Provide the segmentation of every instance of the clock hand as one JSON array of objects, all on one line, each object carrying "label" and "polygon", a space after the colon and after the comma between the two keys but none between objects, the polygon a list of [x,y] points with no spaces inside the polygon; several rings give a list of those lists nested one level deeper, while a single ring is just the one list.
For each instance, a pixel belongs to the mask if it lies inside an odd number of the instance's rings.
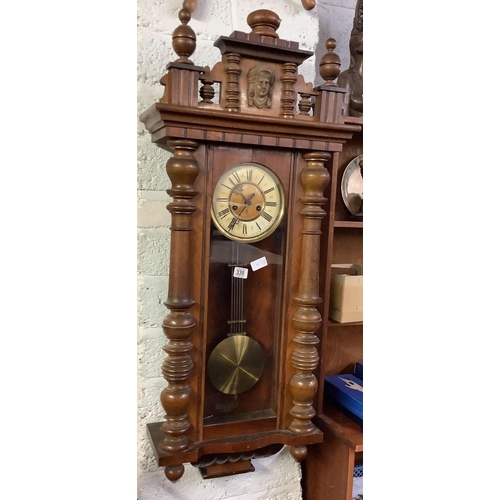
[{"label": "clock hand", "polygon": [[243,192],[243,188],[241,184],[239,184],[233,188],[233,192],[242,196],[243,200],[244,198],[245,205],[249,206],[251,203],[252,198],[255,196],[255,193],[252,193],[249,198],[246,198]]},{"label": "clock hand", "polygon": [[247,198],[242,194],[244,193],[238,193],[244,198],[245,202],[245,206],[247,206],[251,205],[251,201],[252,199],[255,195],[255,193],[252,193],[249,198]]}]

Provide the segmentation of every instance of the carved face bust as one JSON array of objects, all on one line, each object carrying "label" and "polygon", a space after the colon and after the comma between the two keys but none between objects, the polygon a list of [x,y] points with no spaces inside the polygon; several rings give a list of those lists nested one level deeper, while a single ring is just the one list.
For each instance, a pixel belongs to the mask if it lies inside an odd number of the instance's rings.
[{"label": "carved face bust", "polygon": [[356,57],[356,54],[363,54],[363,31],[356,30],[352,29],[349,45],[351,56]]},{"label": "carved face bust", "polygon": [[275,80],[275,74],[264,66],[255,66],[248,74],[248,106],[250,107],[254,106],[260,109],[265,107],[270,108],[272,104],[272,91]]}]

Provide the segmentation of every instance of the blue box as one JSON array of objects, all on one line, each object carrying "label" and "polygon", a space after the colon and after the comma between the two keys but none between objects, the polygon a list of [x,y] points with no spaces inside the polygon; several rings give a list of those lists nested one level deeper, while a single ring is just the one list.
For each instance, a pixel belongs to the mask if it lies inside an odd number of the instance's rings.
[{"label": "blue box", "polygon": [[363,417],[363,381],[355,376],[350,374],[339,374],[325,377],[325,396],[329,401],[355,419],[358,423],[362,423]]},{"label": "blue box", "polygon": [[355,376],[360,379],[363,380],[363,362],[361,361],[357,361],[354,366],[354,376]]}]

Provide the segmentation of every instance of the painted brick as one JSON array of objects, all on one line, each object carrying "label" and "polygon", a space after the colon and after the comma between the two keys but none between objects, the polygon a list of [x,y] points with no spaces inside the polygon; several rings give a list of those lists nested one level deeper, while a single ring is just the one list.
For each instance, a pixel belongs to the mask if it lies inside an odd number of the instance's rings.
[{"label": "painted brick", "polygon": [[168,276],[170,252],[170,229],[164,227],[159,228],[142,228],[138,230],[138,273],[147,276]]},{"label": "painted brick", "polygon": [[213,0],[211,1],[198,1],[198,5],[196,10],[193,14],[189,24],[195,32],[197,37],[197,41],[208,40],[214,41],[221,35],[228,35],[233,31],[232,24],[232,16],[231,12],[232,4],[231,0]]},{"label": "painted brick", "polygon": [[[267,458],[252,461],[256,471],[251,473],[207,480],[202,480],[198,470],[188,464],[185,464],[185,473],[177,483],[171,483],[165,479],[159,473],[145,474],[140,488],[139,500],[162,498],[170,500],[175,500],[199,498],[205,500],[211,499],[222,500],[301,500],[300,476],[300,466],[291,458],[287,447],[279,453]],[[276,478],[285,475],[288,470],[296,470],[294,480],[290,480],[290,473],[287,477],[289,482],[280,485],[276,485]]]},{"label": "painted brick", "polygon": [[[138,83],[145,83],[152,87],[161,90],[160,97],[163,93],[164,88],[159,82],[161,78],[166,72],[166,66],[170,61],[174,61],[178,57],[172,47],[172,37],[169,35],[160,34],[147,29],[140,29],[138,33],[137,59],[138,69]],[[138,93],[139,100],[142,98],[142,94]],[[150,100],[149,105],[155,102]]]},{"label": "painted brick", "polygon": [[154,471],[158,469],[149,440],[147,435],[146,424],[156,422],[163,421],[165,413],[160,402],[160,396],[161,392],[166,385],[166,381],[162,378],[157,378],[138,382],[138,419],[137,423],[138,435],[137,440],[138,466],[140,471]]},{"label": "painted brick", "polygon": [[358,0],[316,0],[316,2],[317,6],[321,7],[322,6],[333,6],[342,7],[350,9],[355,9],[356,4]]},{"label": "painted brick", "polygon": [[168,314],[168,310],[163,304],[167,297],[168,293],[168,278],[163,276],[139,276],[138,281],[138,323],[140,327],[160,327],[164,318]]},{"label": "painted brick", "polygon": [[[317,59],[318,65],[321,58],[326,52],[325,43],[328,38],[333,37],[337,42],[337,46],[334,52],[341,58],[341,71],[348,69],[350,63],[349,44],[354,15],[354,10],[335,6],[327,6],[319,4],[317,8],[320,15],[320,34],[317,52],[319,53]],[[322,83],[320,76],[319,78],[320,83]]]},{"label": "painted brick", "polygon": [[147,201],[159,201],[164,202],[165,207],[172,199],[164,190],[159,191],[155,190],[138,190],[138,200]]},{"label": "painted brick", "polygon": [[160,191],[165,191],[171,186],[170,181],[166,173],[166,162],[173,155],[152,143],[149,135],[141,134],[138,139],[138,165],[137,169],[138,179],[138,189]]},{"label": "painted brick", "polygon": [[[222,34],[228,34],[232,31],[231,12],[231,0],[217,0],[208,2],[199,2],[196,10],[192,15],[189,25],[194,31],[198,39],[215,39],[217,33]],[[182,6],[182,0],[170,0],[166,2],[155,0],[142,0],[138,5],[138,25],[142,28],[158,33],[171,35],[180,23],[178,16],[179,11]]]},{"label": "painted brick", "polygon": [[139,199],[138,204],[137,223],[138,227],[143,228],[169,227],[171,223],[171,213],[166,209],[167,201],[154,201],[142,199]]},{"label": "painted brick", "polygon": [[298,73],[302,75],[306,82],[312,82],[314,87],[316,75],[316,71],[315,62],[317,61],[313,58],[305,61],[298,69]]},{"label": "painted brick", "polygon": [[166,355],[162,348],[166,342],[166,338],[163,332],[162,328],[140,328],[138,340],[138,373],[142,384],[145,379],[151,379],[161,377],[161,367]]},{"label": "painted brick", "polygon": [[176,27],[179,25],[178,13],[182,5],[182,0],[171,0],[167,1],[149,0],[140,0],[138,3],[138,25],[142,31],[148,30],[148,31],[171,35]]},{"label": "painted brick", "polygon": [[[161,84],[153,85],[151,83],[142,81],[138,77],[137,87],[138,91],[137,108],[137,115],[140,116],[142,112],[148,109],[163,96],[164,88]],[[151,138],[145,128],[145,126],[142,122],[138,120],[138,136],[147,136],[151,144]],[[164,153],[168,155],[168,152]]]},{"label": "painted brick", "polygon": [[221,58],[221,54],[218,48],[213,46],[213,41],[198,40],[196,50],[191,59],[195,64],[203,67],[208,66],[212,68]]}]

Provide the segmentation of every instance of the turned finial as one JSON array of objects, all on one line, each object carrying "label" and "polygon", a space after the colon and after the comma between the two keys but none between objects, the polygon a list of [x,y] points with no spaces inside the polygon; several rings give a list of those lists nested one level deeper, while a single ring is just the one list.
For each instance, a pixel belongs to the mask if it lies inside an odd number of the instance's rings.
[{"label": "turned finial", "polygon": [[310,10],[311,10],[315,7],[316,3],[315,0],[302,0],[302,4],[305,9],[309,11]]},{"label": "turned finial", "polygon": [[338,55],[334,53],[337,44],[335,39],[329,38],[325,44],[327,51],[327,53],[321,58],[319,66],[319,71],[321,76],[325,81],[325,85],[338,86],[334,81],[340,73],[341,68],[340,59]]},{"label": "turned finial", "polygon": [[192,13],[196,10],[197,6],[197,0],[184,0],[183,3],[182,8],[185,9],[189,10],[190,13]]},{"label": "turned finial", "polygon": [[178,17],[182,24],[175,29],[172,36],[172,45],[174,50],[179,57],[175,62],[179,63],[192,64],[194,63],[189,58],[194,52],[196,48],[196,35],[191,27],[187,24],[191,18],[191,14],[187,8],[184,8],[179,11]]},{"label": "turned finial", "polygon": [[260,9],[251,13],[247,17],[247,22],[252,30],[251,34],[274,37],[272,38],[280,38],[276,31],[280,26],[281,20],[277,14],[272,11],[264,9]]}]

